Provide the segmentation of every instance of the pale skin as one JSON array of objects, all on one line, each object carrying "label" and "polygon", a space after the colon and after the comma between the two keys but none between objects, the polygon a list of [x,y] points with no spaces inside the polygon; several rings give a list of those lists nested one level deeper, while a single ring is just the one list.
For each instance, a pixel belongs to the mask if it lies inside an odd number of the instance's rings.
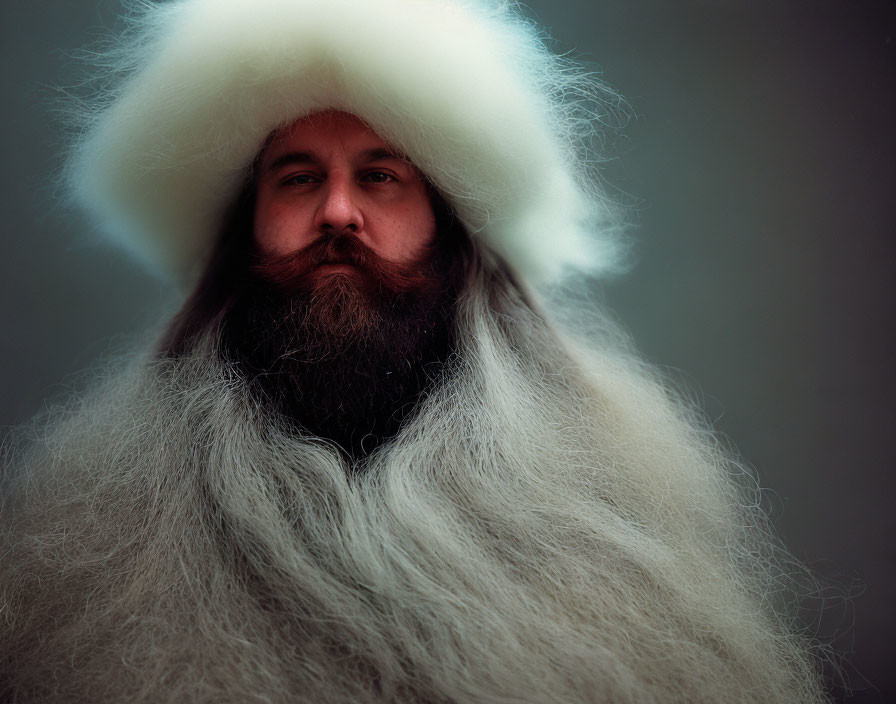
[{"label": "pale skin", "polygon": [[[396,263],[405,264],[419,260],[424,250],[434,240],[436,229],[435,216],[426,182],[416,167],[400,155],[359,118],[345,112],[327,111],[300,119],[277,134],[262,154],[258,167],[257,194],[254,218],[255,242],[263,253],[274,255],[291,254],[309,245],[324,234],[352,233],[384,259]],[[349,273],[352,268],[349,264],[324,265],[334,273]]]}]

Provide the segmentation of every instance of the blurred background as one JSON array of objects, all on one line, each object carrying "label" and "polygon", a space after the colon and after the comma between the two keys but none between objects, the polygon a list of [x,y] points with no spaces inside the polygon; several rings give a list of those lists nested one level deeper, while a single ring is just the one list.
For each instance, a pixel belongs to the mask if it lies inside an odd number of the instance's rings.
[{"label": "blurred background", "polygon": [[[822,634],[840,651],[851,696],[836,684],[835,696],[849,702],[896,702],[893,637],[896,616],[894,477],[896,258],[896,5],[888,0],[528,0],[529,12],[552,33],[558,50],[573,52],[627,98],[632,116],[623,132],[610,137],[605,173],[616,198],[630,205],[636,264],[630,276],[609,283],[604,293],[647,357],[690,386],[710,417],[760,475],[775,523],[788,547],[831,587],[823,592]],[[78,373],[123,348],[169,313],[179,297],[117,253],[105,248],[86,219],[61,202],[57,189],[64,141],[57,88],[77,85],[84,69],[72,57],[79,48],[100,41],[116,23],[119,0],[6,0],[2,5],[2,194],[7,225],[0,241],[0,365],[0,431],[26,421],[50,399],[63,397],[80,384]]]}]

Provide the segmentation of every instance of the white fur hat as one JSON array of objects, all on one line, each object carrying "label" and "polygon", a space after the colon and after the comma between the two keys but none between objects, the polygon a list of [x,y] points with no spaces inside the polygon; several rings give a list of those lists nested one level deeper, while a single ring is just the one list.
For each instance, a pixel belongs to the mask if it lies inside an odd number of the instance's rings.
[{"label": "white fur hat", "polygon": [[109,235],[155,269],[188,281],[196,274],[220,228],[221,217],[241,188],[248,169],[271,131],[311,112],[334,107],[357,115],[416,164],[445,197],[470,232],[505,258],[519,273],[535,283],[554,280],[566,266],[598,272],[615,264],[608,207],[589,174],[587,148],[594,137],[596,96],[603,88],[567,61],[554,56],[511,3],[462,0],[178,0],[144,6],[112,67],[119,79],[106,91],[72,157],[70,175],[75,196],[98,218]]}]

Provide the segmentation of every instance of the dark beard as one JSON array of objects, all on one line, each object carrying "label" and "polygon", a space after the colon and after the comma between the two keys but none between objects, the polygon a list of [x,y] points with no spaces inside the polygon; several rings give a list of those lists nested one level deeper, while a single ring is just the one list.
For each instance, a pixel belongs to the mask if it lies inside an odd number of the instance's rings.
[{"label": "dark beard", "polygon": [[[454,309],[458,287],[451,260],[458,259],[439,245],[410,266],[398,266],[380,258],[353,235],[324,236],[300,253],[284,257],[258,259],[251,268],[248,283],[226,316],[222,326],[222,354],[243,373],[261,403],[275,410],[305,433],[333,442],[354,462],[360,459],[397,434],[428,388],[438,380],[454,347]],[[345,273],[320,273],[320,265],[350,265]]]}]

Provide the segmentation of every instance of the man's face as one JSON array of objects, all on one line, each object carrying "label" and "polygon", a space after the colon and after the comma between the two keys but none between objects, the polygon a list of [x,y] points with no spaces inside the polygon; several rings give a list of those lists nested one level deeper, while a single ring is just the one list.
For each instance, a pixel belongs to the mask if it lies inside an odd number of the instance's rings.
[{"label": "man's face", "polygon": [[358,118],[342,112],[326,112],[301,119],[275,136],[259,158],[253,228],[253,249],[244,286],[226,316],[223,339],[225,357],[239,365],[265,401],[313,435],[334,441],[357,458],[397,432],[404,416],[415,408],[417,397],[432,381],[454,348],[454,308],[462,274],[465,234],[445,210],[416,168],[400,156]]},{"label": "man's face", "polygon": [[[262,154],[258,168],[254,231],[255,242],[262,255],[281,256],[296,253],[326,236],[352,235],[387,262],[402,265],[419,261],[435,237],[436,223],[426,182],[412,164],[401,157],[360,119],[347,113],[328,111],[303,118],[277,134]],[[315,275],[352,274],[353,265],[345,263],[331,264],[323,263]]]}]

